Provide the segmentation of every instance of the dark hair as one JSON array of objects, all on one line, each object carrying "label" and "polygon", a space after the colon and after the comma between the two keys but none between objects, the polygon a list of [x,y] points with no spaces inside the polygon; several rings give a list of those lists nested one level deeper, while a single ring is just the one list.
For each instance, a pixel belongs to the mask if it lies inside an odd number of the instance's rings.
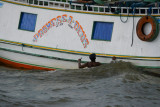
[{"label": "dark hair", "polygon": [[96,53],[95,55],[94,53],[89,56],[89,57],[92,62],[95,62],[96,57]]}]

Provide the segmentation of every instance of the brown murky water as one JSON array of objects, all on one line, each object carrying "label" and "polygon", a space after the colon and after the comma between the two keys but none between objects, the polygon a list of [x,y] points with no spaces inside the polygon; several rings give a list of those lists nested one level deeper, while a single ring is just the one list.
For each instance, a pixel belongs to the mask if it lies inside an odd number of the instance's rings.
[{"label": "brown murky water", "polygon": [[115,64],[108,64],[100,66],[96,68],[85,69],[71,70],[46,71],[40,71],[28,70],[30,71],[18,70],[4,67],[0,67],[0,107],[160,107],[160,77],[156,77],[151,75],[145,74],[143,69],[140,69],[135,67],[129,63],[120,62]]}]

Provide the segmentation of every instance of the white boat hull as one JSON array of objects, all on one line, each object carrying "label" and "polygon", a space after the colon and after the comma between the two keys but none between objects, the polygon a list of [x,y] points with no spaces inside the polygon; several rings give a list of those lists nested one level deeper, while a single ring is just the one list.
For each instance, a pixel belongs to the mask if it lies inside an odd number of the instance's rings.
[{"label": "white boat hull", "polygon": [[[25,4],[24,6],[20,3],[9,2],[5,0],[1,0],[0,3],[4,4],[0,9],[0,15],[1,13],[0,22],[1,23],[0,30],[0,54],[1,62],[7,62],[12,65],[12,63],[18,63],[24,65],[28,65],[33,66],[27,68],[33,69],[37,69],[33,67],[37,67],[48,69],[77,69],[78,67],[77,60],[82,57],[82,61],[86,62],[90,61],[88,57],[90,53],[97,53],[97,61],[103,63],[110,63],[113,56],[117,57],[117,60],[120,60],[130,62],[137,66],[149,67],[160,68],[160,33],[154,41],[150,42],[142,41],[137,37],[136,28],[137,23],[141,17],[141,16],[120,17],[124,20],[128,19],[127,23],[122,23],[119,15],[107,14],[99,14],[87,12],[66,10],[64,9],[54,9],[47,7],[43,7]],[[111,41],[92,40],[93,23],[96,21],[101,22],[110,22],[114,24],[113,29]],[[37,14],[37,19],[36,24],[35,31],[31,32],[18,29],[18,25],[20,22],[20,16],[22,12]],[[50,26],[46,31],[44,28],[55,18],[55,26]],[[159,19],[160,15],[157,15],[156,18]],[[72,18],[72,23],[70,23],[70,18]],[[58,17],[61,17],[59,22]],[[43,33],[38,33],[42,30]],[[82,34],[86,36],[83,38]],[[13,64],[14,67],[17,64]],[[79,28],[75,27],[78,26]]]}]

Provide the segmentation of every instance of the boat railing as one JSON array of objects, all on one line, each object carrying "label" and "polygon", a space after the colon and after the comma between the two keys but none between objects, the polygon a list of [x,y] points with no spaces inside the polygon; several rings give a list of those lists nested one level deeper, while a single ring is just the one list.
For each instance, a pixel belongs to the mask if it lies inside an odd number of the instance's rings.
[{"label": "boat railing", "polygon": [[92,12],[95,13],[112,14],[120,14],[127,15],[132,14],[145,15],[149,14],[156,15],[160,14],[160,8],[158,7],[133,7],[135,8],[127,7],[119,7],[105,6],[95,5],[83,4],[75,3],[71,1],[65,0],[51,0],[53,1],[47,0],[7,0],[9,1],[21,3],[31,5],[45,7],[56,9],[75,10],[74,11]]}]

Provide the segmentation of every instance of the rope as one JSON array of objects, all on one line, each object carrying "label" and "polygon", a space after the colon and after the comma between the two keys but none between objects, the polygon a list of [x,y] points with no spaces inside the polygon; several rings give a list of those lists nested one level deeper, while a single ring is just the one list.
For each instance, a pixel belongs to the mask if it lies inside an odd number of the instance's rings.
[{"label": "rope", "polygon": [[147,10],[147,15],[151,15],[152,11],[152,7],[149,7],[148,12]]},{"label": "rope", "polygon": [[[121,22],[126,23],[128,20],[129,14],[129,10],[128,13],[127,18],[124,22],[122,19],[122,16],[120,12],[120,18]],[[126,3],[124,0],[124,5]],[[129,6],[128,4],[127,7]],[[121,7],[120,8],[121,10]],[[130,11],[130,8],[129,9]]]},{"label": "rope", "polygon": [[68,2],[70,3],[69,4],[71,5],[72,4],[72,0]]},{"label": "rope", "polygon": [[120,14],[120,18],[121,22],[126,23],[128,21],[129,13],[128,11],[128,13],[127,18],[124,22],[121,17],[122,17],[121,12]]},{"label": "rope", "polygon": [[134,36],[133,38],[134,31],[134,13],[133,16],[133,21],[132,34],[132,39],[131,48],[133,45]]},{"label": "rope", "polygon": [[132,10],[133,18],[133,22],[132,33],[132,37],[131,48],[133,46],[134,36],[133,38],[134,34],[134,22],[135,10],[136,7],[133,5],[132,8],[133,12]]},{"label": "rope", "polygon": [[23,47],[25,46],[22,42],[21,46],[22,44],[22,51],[24,51]]}]

